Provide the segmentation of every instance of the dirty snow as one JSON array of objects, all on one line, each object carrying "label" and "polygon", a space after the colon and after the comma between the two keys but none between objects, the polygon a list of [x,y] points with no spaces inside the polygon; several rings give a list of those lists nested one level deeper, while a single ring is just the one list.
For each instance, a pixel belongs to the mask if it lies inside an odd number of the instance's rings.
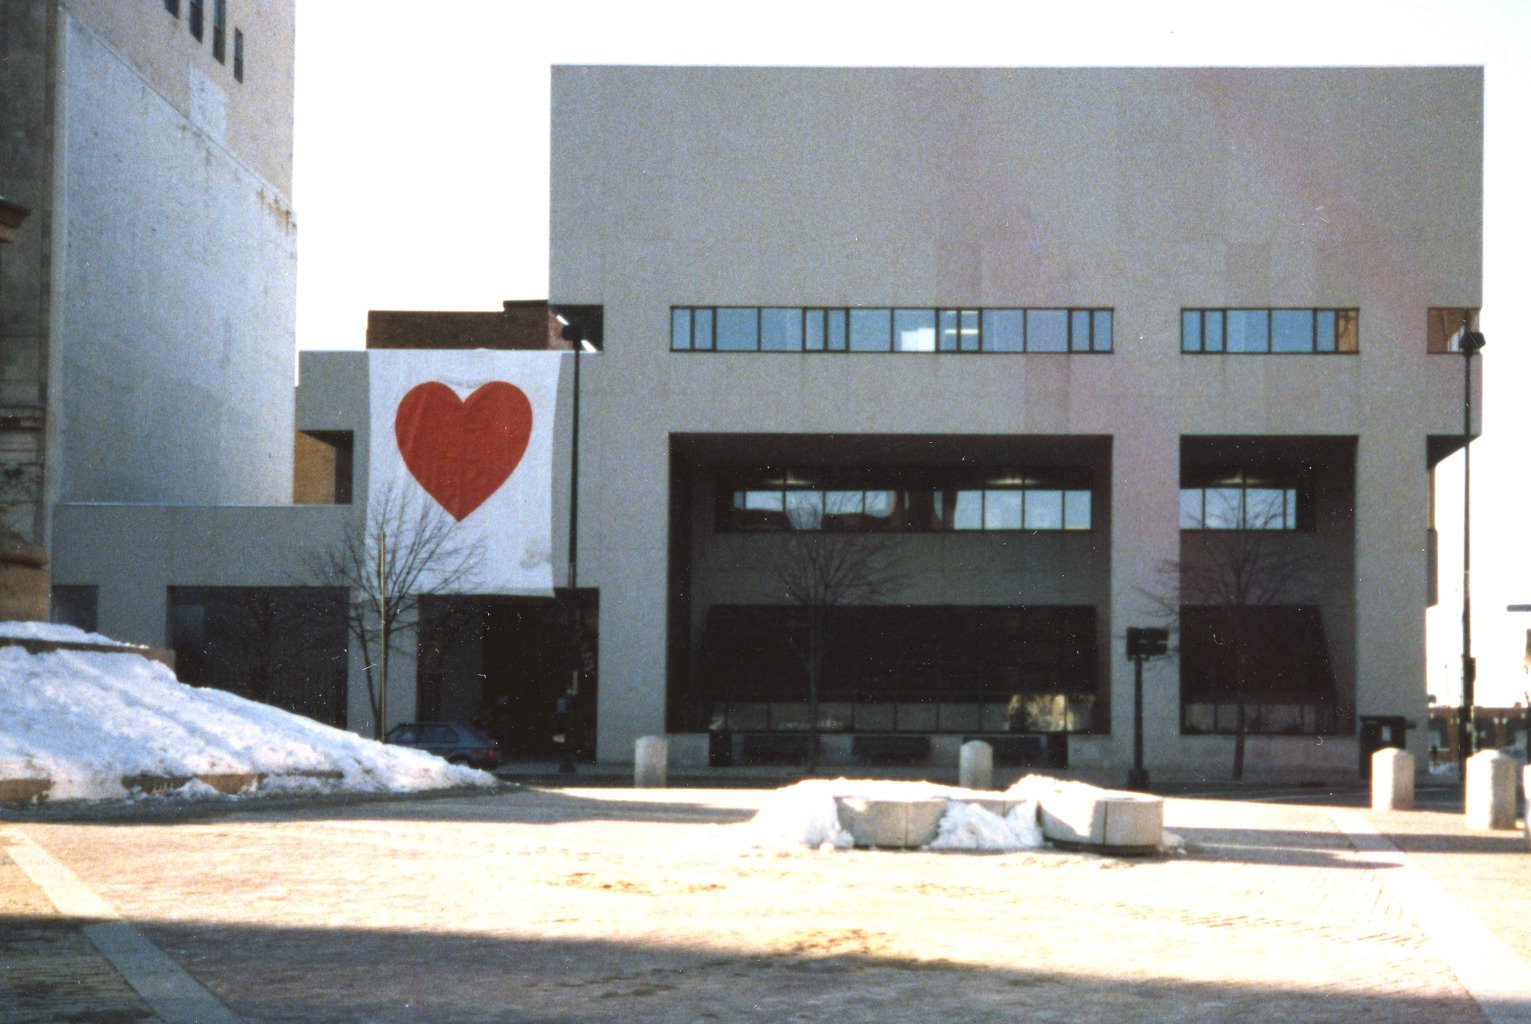
[{"label": "dirty snow", "polygon": [[[488,773],[451,765],[427,753],[383,744],[221,690],[193,688],[178,682],[169,668],[133,653],[66,651],[34,655],[17,646],[0,647],[0,779],[52,778],[49,801],[119,799],[130,796],[121,779],[139,775],[182,777],[211,774],[266,773],[262,791],[309,792],[359,791],[395,792],[496,784]],[[97,643],[111,640],[68,627],[9,623],[0,626],[0,634]],[[206,797],[212,789],[195,779],[168,795],[184,798]],[[314,773],[336,773],[340,778],[314,778]]]},{"label": "dirty snow", "polygon": [[769,797],[747,827],[752,845],[777,848],[848,849],[853,845],[851,835],[840,826],[836,798],[899,800],[943,799],[947,801],[936,839],[925,848],[933,850],[1010,851],[1039,848],[1044,842],[1036,821],[1036,802],[1021,803],[1004,818],[972,801],[999,799],[999,794],[925,782],[839,778],[834,780],[807,780],[778,790]]}]

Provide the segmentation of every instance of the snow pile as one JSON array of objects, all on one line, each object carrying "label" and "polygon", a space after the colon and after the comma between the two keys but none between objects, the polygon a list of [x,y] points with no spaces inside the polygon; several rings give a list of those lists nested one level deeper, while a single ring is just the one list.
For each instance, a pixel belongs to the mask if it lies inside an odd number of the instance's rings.
[{"label": "snow pile", "polygon": [[853,844],[851,835],[840,825],[836,802],[838,798],[874,800],[947,800],[937,836],[925,849],[973,851],[1011,851],[1037,848],[1043,845],[1034,802],[1020,803],[1005,818],[972,801],[996,801],[997,794],[925,782],[841,779],[809,780],[779,789],[772,794],[747,826],[753,845],[776,848],[849,849]]},{"label": "snow pile", "polygon": [[949,799],[935,838],[924,848],[934,850],[1007,852],[1040,848],[1043,844],[1043,835],[1037,820],[1037,804],[1027,801],[1016,805],[1003,817],[981,805]]},{"label": "snow pile", "polygon": [[[494,777],[408,748],[384,745],[221,690],[192,688],[177,681],[169,668],[133,653],[67,651],[33,655],[16,646],[0,647],[0,779],[51,778],[50,800],[119,799],[129,795],[122,778],[143,775],[175,779],[209,775],[258,773],[267,776],[262,791],[412,791],[459,786],[494,786]],[[16,625],[32,628],[33,638],[95,643],[111,641],[69,627],[0,623],[0,635],[17,636]],[[194,779],[170,795],[187,798],[207,796],[212,788]]]},{"label": "snow pile", "polygon": [[90,632],[68,625],[30,621],[0,621],[0,638],[103,645],[119,647],[132,650],[132,646],[98,633]]}]

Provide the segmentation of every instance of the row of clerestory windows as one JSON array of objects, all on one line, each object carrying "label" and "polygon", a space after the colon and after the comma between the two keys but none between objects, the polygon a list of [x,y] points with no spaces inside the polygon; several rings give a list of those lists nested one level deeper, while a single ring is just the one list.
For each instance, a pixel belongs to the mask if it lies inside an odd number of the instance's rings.
[{"label": "row of clerestory windows", "polygon": [[[211,22],[212,37],[211,42],[212,56],[221,64],[229,64],[229,45],[227,0],[211,0],[212,11]],[[187,22],[189,34],[200,44],[206,36],[207,23],[206,0],[187,0]],[[232,74],[236,81],[243,82],[245,75],[245,55],[244,36],[241,29],[235,28],[232,33]],[[178,21],[181,15],[181,0],[163,0],[165,10]]]}]

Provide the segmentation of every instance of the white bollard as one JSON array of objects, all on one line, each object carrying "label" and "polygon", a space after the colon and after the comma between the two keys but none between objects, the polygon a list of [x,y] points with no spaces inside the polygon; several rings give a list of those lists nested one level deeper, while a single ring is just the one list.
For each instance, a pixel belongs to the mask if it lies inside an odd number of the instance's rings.
[{"label": "white bollard", "polygon": [[1386,748],[1373,753],[1371,763],[1371,786],[1372,810],[1377,811],[1412,810],[1414,805],[1415,760],[1411,754],[1397,748]]},{"label": "white bollard", "polygon": [[634,788],[665,788],[667,779],[668,739],[664,736],[645,736],[637,739],[635,745],[634,780]]},{"label": "white bollard", "polygon": [[1467,771],[1465,791],[1465,815],[1467,827],[1479,829],[1513,829],[1515,825],[1515,762],[1509,757],[1496,751],[1482,751],[1467,759]]},{"label": "white bollard", "polygon": [[993,755],[992,748],[988,743],[978,740],[963,743],[959,751],[959,786],[970,789],[986,790],[993,788]]}]

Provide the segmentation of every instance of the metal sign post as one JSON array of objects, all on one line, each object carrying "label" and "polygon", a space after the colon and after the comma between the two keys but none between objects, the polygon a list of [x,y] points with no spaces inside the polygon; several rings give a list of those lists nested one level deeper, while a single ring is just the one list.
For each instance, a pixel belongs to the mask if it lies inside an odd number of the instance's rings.
[{"label": "metal sign post", "polygon": [[1167,654],[1168,629],[1147,627],[1130,627],[1127,631],[1127,656],[1135,665],[1134,711],[1134,744],[1133,767],[1128,773],[1125,789],[1146,792],[1149,786],[1149,776],[1144,764],[1143,720],[1143,663],[1148,658]]}]

